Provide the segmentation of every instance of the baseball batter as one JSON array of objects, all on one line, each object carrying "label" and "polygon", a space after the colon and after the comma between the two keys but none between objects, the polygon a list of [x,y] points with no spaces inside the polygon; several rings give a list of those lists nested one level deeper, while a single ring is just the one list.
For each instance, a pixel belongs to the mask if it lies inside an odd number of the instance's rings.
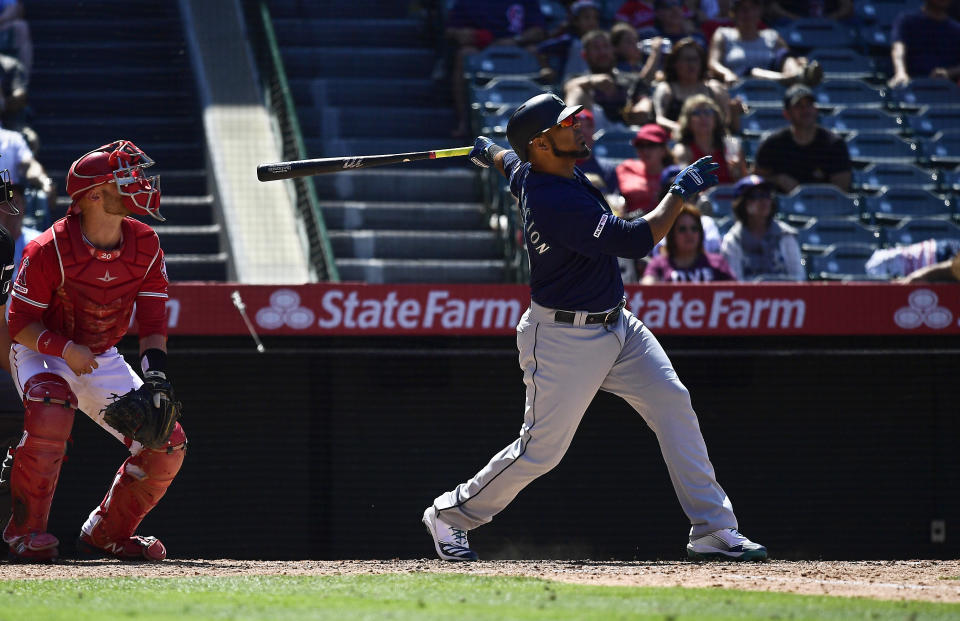
[{"label": "baseball batter", "polygon": [[2,534],[14,559],[39,562],[57,557],[59,540],[46,531],[51,504],[77,407],[128,448],[131,456],[121,465],[105,497],[82,526],[78,546],[83,555],[112,556],[127,560],[163,560],[167,551],[158,539],[133,534],[146,514],[158,503],[181,467],[187,439],[178,422],[162,448],[147,448],[111,427],[103,420],[103,410],[119,396],[145,384],[114,347],[127,330],[136,302],[142,371],[155,399],[173,394],[166,376],[166,332],[165,309],[168,281],[157,234],[146,224],[127,216],[137,214],[164,220],[159,212],[160,191],[157,177],[148,177],[143,171],[154,162],[133,143],[121,139],[89,152],[73,163],[67,177],[67,191],[73,201],[67,215],[26,246],[13,287],[9,319],[11,374],[25,405],[24,432],[14,454],[10,485],[14,511]]},{"label": "baseball batter", "polygon": [[531,304],[516,327],[519,357],[526,387],[525,413],[518,438],[499,452],[472,479],[437,497],[422,516],[440,558],[453,561],[478,560],[469,545],[467,532],[494,519],[528,483],[555,467],[568,449],[582,416],[599,389],[618,394],[637,410],[657,436],[678,499],[691,524],[687,553],[693,559],[761,560],[767,557],[766,549],[740,534],[730,499],[717,482],[690,398],[655,336],[624,306],[624,290],[616,257],[642,258],[666,235],[686,199],[718,182],[709,156],[680,171],[660,205],[640,219],[625,221],[614,216],[604,199],[574,163],[590,154],[576,117],[582,106],[567,106],[558,97],[544,93],[524,102],[508,121],[507,134],[512,150],[504,150],[483,136],[477,138],[470,158],[481,167],[493,166],[509,179],[511,191],[519,199],[530,266]]}]

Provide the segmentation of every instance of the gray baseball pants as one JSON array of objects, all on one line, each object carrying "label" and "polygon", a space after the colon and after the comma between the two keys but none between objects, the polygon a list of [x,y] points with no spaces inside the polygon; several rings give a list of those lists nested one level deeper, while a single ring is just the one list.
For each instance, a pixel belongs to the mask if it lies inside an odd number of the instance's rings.
[{"label": "gray baseball pants", "polygon": [[434,499],[439,518],[452,526],[469,530],[486,523],[506,507],[527,484],[556,467],[567,450],[585,412],[599,389],[609,391],[625,399],[643,418],[656,435],[677,497],[692,526],[691,538],[723,528],[738,528],[730,499],[717,482],[687,389],[681,383],[668,357],[652,333],[631,313],[623,308],[618,319],[610,324],[574,325],[555,322],[554,311],[532,303],[517,325],[518,356],[526,387],[524,420],[517,439],[498,453],[473,478]]}]

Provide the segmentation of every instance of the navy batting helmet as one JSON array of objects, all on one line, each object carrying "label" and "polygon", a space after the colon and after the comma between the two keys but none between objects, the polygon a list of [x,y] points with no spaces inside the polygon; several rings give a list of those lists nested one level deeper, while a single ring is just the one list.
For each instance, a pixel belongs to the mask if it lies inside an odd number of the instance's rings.
[{"label": "navy batting helmet", "polygon": [[553,94],[545,93],[531,98],[519,106],[508,121],[507,128],[507,137],[512,148],[523,161],[528,161],[528,144],[538,135],[556,125],[561,121],[581,111],[583,106],[567,106],[560,98]]}]

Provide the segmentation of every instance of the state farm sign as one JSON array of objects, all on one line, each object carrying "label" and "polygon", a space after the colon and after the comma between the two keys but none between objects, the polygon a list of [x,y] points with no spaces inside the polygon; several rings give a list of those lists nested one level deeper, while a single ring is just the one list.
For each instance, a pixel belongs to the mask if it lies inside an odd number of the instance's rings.
[{"label": "state farm sign", "polygon": [[675,329],[717,329],[733,331],[755,329],[799,330],[803,328],[806,311],[806,301],[800,297],[754,297],[738,295],[738,290],[724,289],[711,291],[706,297],[685,297],[682,290],[675,291],[666,298],[649,292],[637,291],[628,297],[628,308],[652,329],[670,328]]},{"label": "state farm sign", "polygon": [[[522,285],[394,285],[326,284],[279,286],[183,283],[170,285],[170,334],[246,335],[247,328],[231,297],[235,292],[241,296],[252,325],[262,335],[510,335],[529,302],[529,290]],[[702,283],[627,287],[627,308],[658,334],[737,335],[787,334],[851,334],[960,333],[960,285],[907,286],[884,283]]]}]

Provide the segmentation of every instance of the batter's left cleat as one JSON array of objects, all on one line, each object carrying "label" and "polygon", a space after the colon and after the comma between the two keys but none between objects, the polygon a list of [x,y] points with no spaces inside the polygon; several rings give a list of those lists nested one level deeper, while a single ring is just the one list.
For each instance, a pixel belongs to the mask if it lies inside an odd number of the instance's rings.
[{"label": "batter's left cleat", "polygon": [[449,525],[436,517],[436,508],[432,505],[425,510],[422,520],[434,542],[436,551],[440,559],[450,561],[478,561],[478,555],[470,549],[466,530],[456,528]]},{"label": "batter's left cleat", "polygon": [[101,541],[94,537],[82,532],[77,542],[77,548],[79,555],[83,558],[97,558],[112,557],[127,561],[163,561],[166,556],[166,550],[163,544],[156,537],[133,536],[125,540],[117,542]]},{"label": "batter's left cleat", "polygon": [[688,557],[693,560],[722,560],[745,561],[761,561],[767,559],[767,551],[765,547],[749,540],[735,529],[728,528],[718,530],[690,541],[687,546]]}]

